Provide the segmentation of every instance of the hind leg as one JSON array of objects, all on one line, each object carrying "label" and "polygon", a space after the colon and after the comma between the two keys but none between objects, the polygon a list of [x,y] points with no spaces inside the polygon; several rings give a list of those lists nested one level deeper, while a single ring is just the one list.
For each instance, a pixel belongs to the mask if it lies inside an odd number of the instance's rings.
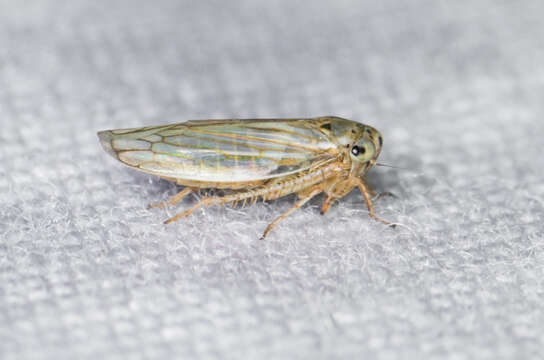
[{"label": "hind leg", "polygon": [[175,221],[183,217],[187,217],[188,216],[197,209],[203,206],[206,207],[216,204],[224,203],[220,197],[216,198],[208,197],[206,197],[194,205],[190,208],[178,213],[174,216],[164,221],[164,225]]},{"label": "hind leg", "polygon": [[196,210],[201,207],[208,207],[212,205],[220,205],[228,203],[235,203],[243,200],[244,204],[248,199],[253,200],[262,195],[263,194],[256,194],[256,192],[252,190],[246,191],[234,193],[219,197],[205,197],[188,209],[185,210],[166,220],[164,223],[167,224],[177,220],[183,217],[187,217]]},{"label": "hind leg", "polygon": [[149,209],[155,207],[164,208],[168,205],[172,206],[179,202],[180,201],[186,196],[192,192],[197,191],[197,188],[185,187],[184,189],[172,197],[168,200],[163,202],[153,204],[149,204],[147,208]]}]

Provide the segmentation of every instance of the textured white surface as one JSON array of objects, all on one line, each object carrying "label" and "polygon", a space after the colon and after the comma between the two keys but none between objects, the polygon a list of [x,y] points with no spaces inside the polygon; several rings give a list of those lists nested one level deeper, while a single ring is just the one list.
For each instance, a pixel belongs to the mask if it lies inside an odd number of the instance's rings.
[{"label": "textured white surface", "polygon": [[[544,346],[543,280],[544,276],[544,183],[542,149],[544,130],[544,46],[543,3],[539,1],[271,1],[123,1],[107,2],[53,0],[32,2],[0,1],[0,355],[1,359],[114,358],[153,359],[182,358],[416,358],[485,359],[538,357]],[[121,166],[103,152],[96,138],[96,130],[173,122],[201,118],[314,116],[332,114],[375,125],[385,137],[381,160],[413,171],[376,168],[369,178],[379,191],[393,191],[399,198],[378,200],[376,210],[381,217],[403,224],[393,231],[368,219],[361,198],[355,191],[321,218],[317,200],[287,219],[263,242],[256,241],[268,222],[290,206],[291,198],[241,209],[209,208],[171,226],[161,225],[168,212],[144,207],[175,193],[177,187]]]}]

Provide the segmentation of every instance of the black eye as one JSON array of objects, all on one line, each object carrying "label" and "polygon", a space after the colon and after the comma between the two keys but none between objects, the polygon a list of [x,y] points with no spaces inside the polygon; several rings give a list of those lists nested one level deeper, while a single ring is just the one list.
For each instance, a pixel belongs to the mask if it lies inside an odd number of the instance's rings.
[{"label": "black eye", "polygon": [[366,152],[366,148],[365,147],[353,146],[351,150],[351,152],[354,156],[358,156],[360,154],[364,154]]}]

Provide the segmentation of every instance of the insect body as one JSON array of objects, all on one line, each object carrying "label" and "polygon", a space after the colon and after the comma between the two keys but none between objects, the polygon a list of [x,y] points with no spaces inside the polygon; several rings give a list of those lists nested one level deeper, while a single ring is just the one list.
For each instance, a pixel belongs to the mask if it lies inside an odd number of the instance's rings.
[{"label": "insect body", "polygon": [[282,219],[320,193],[326,194],[320,210],[324,215],[333,203],[357,187],[362,194],[371,217],[386,224],[374,215],[371,198],[375,195],[363,176],[375,164],[382,147],[382,136],[375,128],[338,117],[319,117],[306,119],[200,120],[168,125],[118,130],[100,131],[98,135],[104,149],[115,158],[129,166],[174,182],[186,188],[166,202],[150,206],[174,205],[189,193],[202,188],[230,189],[226,195],[218,197],[205,197],[190,208],[165,221],[165,224],[189,215],[199,207],[221,204],[274,199],[293,193],[298,194],[298,201],[288,210],[267,226],[262,238]]}]

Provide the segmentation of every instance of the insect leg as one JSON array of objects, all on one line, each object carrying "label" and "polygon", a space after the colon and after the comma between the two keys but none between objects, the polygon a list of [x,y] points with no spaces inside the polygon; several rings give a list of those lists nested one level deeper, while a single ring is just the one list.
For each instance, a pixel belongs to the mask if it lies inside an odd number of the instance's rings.
[{"label": "insect leg", "polygon": [[312,198],[319,194],[324,190],[320,189],[322,188],[317,186],[305,196],[301,198],[289,209],[284,213],[278,217],[271,223],[268,225],[261,238],[262,241],[276,224],[280,221],[285,218],[289,215],[294,211],[302,206]]},{"label": "insect leg", "polygon": [[324,199],[321,208],[321,215],[323,215],[327,212],[330,207],[330,206],[338,199],[327,195]]},{"label": "insect leg", "polygon": [[235,193],[220,197],[206,197],[194,205],[190,208],[185,210],[166,220],[164,223],[167,224],[177,220],[182,217],[186,217],[188,216],[197,209],[201,207],[208,207],[212,205],[219,204],[223,204],[233,202],[237,202],[243,200],[245,205],[247,198],[255,196],[253,191],[246,191],[248,192]]},{"label": "insect leg", "polygon": [[204,206],[205,207],[222,202],[220,197],[215,198],[209,197],[207,197],[195,204],[190,208],[181,212],[163,222],[166,224],[173,222],[177,220],[182,217],[186,217],[188,216],[194,211],[200,207]]},{"label": "insect leg", "polygon": [[355,185],[351,179],[338,180],[337,178],[332,178],[328,186],[326,184],[324,190],[326,194],[321,207],[321,213],[323,216],[334,203],[335,201],[344,196],[352,190]]},{"label": "insect leg", "polygon": [[258,198],[258,196],[253,197],[251,200],[250,198],[251,205],[255,204]]},{"label": "insect leg", "polygon": [[387,191],[385,192],[381,192],[377,193],[372,189],[367,181],[364,177],[361,178],[361,180],[365,186],[370,196],[373,200],[377,200],[385,196],[390,196],[395,198],[397,197],[396,195],[392,193]]},{"label": "insect leg", "polygon": [[373,200],[377,200],[383,197],[390,196],[388,197],[398,198],[398,196],[391,192],[385,191],[387,192],[380,192],[375,196]]},{"label": "insect leg", "polygon": [[195,188],[187,187],[184,188],[184,189],[172,197],[168,200],[167,201],[148,205],[148,209],[156,207],[164,208],[168,205],[172,206],[179,202],[180,201],[186,196],[192,192],[197,190]]},{"label": "insect leg", "polygon": [[364,186],[367,190],[367,191],[370,196],[370,198],[376,198],[377,194],[376,193],[371,187],[366,179],[367,178],[361,177],[360,179]]},{"label": "insect leg", "polygon": [[372,203],[370,197],[370,192],[365,185],[365,181],[360,180],[362,179],[358,179],[357,184],[358,187],[362,194],[368,209],[369,215],[371,217],[377,221],[381,222],[387,225],[391,225],[393,226],[395,225],[390,223],[377,217],[374,213],[374,211]]}]

